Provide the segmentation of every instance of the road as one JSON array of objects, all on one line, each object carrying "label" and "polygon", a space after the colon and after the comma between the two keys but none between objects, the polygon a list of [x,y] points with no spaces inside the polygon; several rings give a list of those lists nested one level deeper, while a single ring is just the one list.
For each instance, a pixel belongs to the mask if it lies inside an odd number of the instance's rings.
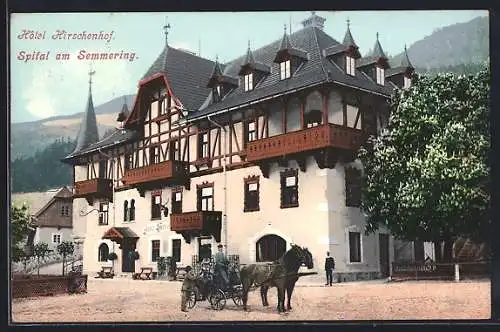
[{"label": "road", "polygon": [[340,283],[329,287],[303,284],[295,289],[292,300],[293,311],[280,315],[276,311],[276,289],[271,289],[268,296],[270,307],[261,306],[259,290],[251,292],[249,296],[249,312],[244,312],[230,300],[223,311],[213,311],[207,302],[200,302],[192,309],[186,313],[180,311],[180,291],[181,283],[155,280],[145,281],[126,279],[113,279],[103,280],[90,277],[88,284],[88,293],[80,295],[60,295],[51,297],[22,299],[13,299],[13,322],[119,322],[152,321],[162,322],[175,321],[211,321],[244,320],[248,321],[269,320],[354,320],[449,319],[490,319],[490,281],[460,282],[402,282],[394,283],[372,282]]}]

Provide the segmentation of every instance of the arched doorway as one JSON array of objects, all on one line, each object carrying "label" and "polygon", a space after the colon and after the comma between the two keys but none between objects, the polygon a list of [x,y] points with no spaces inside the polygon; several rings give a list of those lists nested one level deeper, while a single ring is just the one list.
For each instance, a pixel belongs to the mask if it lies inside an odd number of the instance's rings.
[{"label": "arched doorway", "polygon": [[261,262],[274,261],[279,259],[286,251],[286,241],[278,235],[270,234],[262,237],[256,242],[256,261]]}]

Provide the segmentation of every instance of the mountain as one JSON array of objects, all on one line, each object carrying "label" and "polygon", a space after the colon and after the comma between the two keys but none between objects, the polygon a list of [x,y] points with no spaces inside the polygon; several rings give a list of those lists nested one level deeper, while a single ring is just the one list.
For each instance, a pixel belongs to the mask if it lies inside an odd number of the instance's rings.
[{"label": "mountain", "polygon": [[[78,133],[82,117],[84,113],[80,112],[71,115],[57,116],[31,122],[15,123],[11,124],[11,161],[23,157],[29,157],[34,155],[36,151],[44,148],[59,138],[69,138],[74,141]],[[125,98],[129,108],[131,110],[135,95],[128,95],[115,98],[98,106],[94,107],[98,124],[98,128],[100,136],[110,129],[115,128],[118,124],[116,120],[118,114],[121,110]]]},{"label": "mountain", "polygon": [[[431,35],[427,36],[411,45],[408,49],[408,55],[413,66],[421,71],[427,71],[431,69],[444,68],[452,66],[459,66],[463,64],[477,64],[489,60],[489,21],[488,17],[478,17],[470,21],[463,23],[459,23],[441,28],[434,31]],[[400,64],[403,52],[389,60],[392,67]]]},{"label": "mountain", "polygon": [[[478,64],[489,59],[489,22],[488,17],[478,17],[468,22],[455,24],[436,30],[431,34],[409,46],[408,53],[413,66],[420,72],[440,72],[449,71],[459,73],[473,72],[479,68]],[[52,117],[34,122],[16,123],[11,125],[11,160],[21,157],[33,156],[36,151],[47,146],[57,138],[61,137],[75,139],[78,132],[83,112],[70,115]],[[123,97],[118,97],[95,108],[100,136],[117,125],[116,118],[123,104]],[[389,59],[392,66],[400,65],[402,53]],[[130,110],[134,95],[125,96]]]}]

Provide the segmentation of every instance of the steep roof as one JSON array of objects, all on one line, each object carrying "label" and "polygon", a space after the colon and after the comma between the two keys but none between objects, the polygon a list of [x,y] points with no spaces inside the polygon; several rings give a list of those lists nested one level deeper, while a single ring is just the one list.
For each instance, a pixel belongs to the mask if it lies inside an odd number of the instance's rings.
[{"label": "steep roof", "polygon": [[100,147],[101,149],[113,146],[117,146],[123,144],[134,141],[138,138],[140,134],[136,131],[131,129],[118,129],[111,134],[105,137],[101,140],[81,150],[76,153],[74,152],[61,160],[64,161],[69,161],[74,158],[78,156],[83,156],[83,155],[98,151]]},{"label": "steep roof", "polygon": [[91,81],[89,81],[89,92],[86,109],[84,113],[83,119],[81,123],[78,135],[75,149],[72,154],[78,153],[81,150],[98,141],[99,137],[97,124],[95,112],[92,98]]},{"label": "steep roof", "polygon": [[11,199],[13,203],[18,204],[26,204],[28,207],[29,214],[34,215],[38,215],[49,206],[54,201],[56,197],[64,198],[72,196],[71,190],[65,186],[63,187],[50,189],[44,192],[15,193],[12,194]]},{"label": "steep roof", "polygon": [[121,110],[118,115],[117,120],[118,121],[122,122],[126,120],[130,114],[126,101],[127,100],[125,100]]},{"label": "steep roof", "polygon": [[405,44],[404,53],[401,62],[400,66],[399,66],[392,68],[386,70],[386,72],[385,76],[388,77],[393,76],[399,74],[404,74],[411,73],[415,70],[411,63],[408,55],[406,46]]},{"label": "steep roof", "polygon": [[198,56],[188,52],[171,47],[167,44],[158,57],[153,63],[141,80],[144,80],[156,74],[162,74],[166,77],[172,91],[176,98],[180,100],[184,106],[189,109],[198,109],[211,90],[206,86],[214,67],[215,62]]},{"label": "steep roof", "polygon": [[[250,102],[275,95],[291,92],[295,89],[305,88],[312,85],[327,82],[336,82],[367,90],[389,96],[392,91],[392,85],[380,86],[358,71],[355,77],[345,74],[344,71],[325,57],[323,50],[333,47],[346,47],[327,34],[320,28],[313,26],[309,26],[295,32],[289,37],[292,44],[297,48],[303,49],[308,55],[308,59],[289,79],[280,80],[279,64],[273,62],[275,56],[281,45],[282,38],[252,52],[255,60],[272,67],[271,73],[258,82],[252,91],[244,91],[243,86],[239,86],[229,93],[222,101],[212,104],[205,102],[201,110],[188,114],[190,119],[194,119],[225,109],[245,105]],[[242,62],[246,59],[246,55],[227,63],[224,75],[237,76]]]},{"label": "steep roof", "polygon": [[387,58],[385,54],[379,41],[379,35],[377,32],[376,36],[376,40],[372,52],[368,55],[359,60],[358,67],[361,67],[369,65],[375,63],[381,59],[387,62]]}]

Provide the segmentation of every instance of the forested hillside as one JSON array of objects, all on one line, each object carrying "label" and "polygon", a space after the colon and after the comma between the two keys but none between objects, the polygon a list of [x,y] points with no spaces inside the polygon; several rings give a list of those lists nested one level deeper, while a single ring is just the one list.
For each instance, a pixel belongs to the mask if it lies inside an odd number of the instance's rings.
[{"label": "forested hillside", "polygon": [[16,159],[12,162],[10,171],[11,177],[12,192],[23,192],[44,191],[48,189],[65,185],[72,186],[72,167],[59,161],[73,151],[75,146],[75,142],[68,139],[58,139],[45,148],[36,152],[33,156],[29,157]]}]

